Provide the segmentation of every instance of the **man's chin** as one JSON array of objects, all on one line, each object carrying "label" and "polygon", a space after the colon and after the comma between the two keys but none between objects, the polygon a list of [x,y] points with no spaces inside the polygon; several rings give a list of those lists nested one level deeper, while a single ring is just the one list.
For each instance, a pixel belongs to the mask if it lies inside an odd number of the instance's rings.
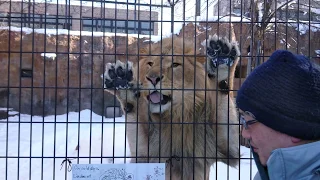
[{"label": "man's chin", "polygon": [[265,157],[260,157],[258,153],[256,154],[258,154],[261,165],[265,167],[267,166],[267,159],[263,158]]},{"label": "man's chin", "polygon": [[171,102],[169,102],[165,104],[159,104],[149,103],[149,111],[152,113],[156,113],[161,114],[170,109],[171,107]]}]

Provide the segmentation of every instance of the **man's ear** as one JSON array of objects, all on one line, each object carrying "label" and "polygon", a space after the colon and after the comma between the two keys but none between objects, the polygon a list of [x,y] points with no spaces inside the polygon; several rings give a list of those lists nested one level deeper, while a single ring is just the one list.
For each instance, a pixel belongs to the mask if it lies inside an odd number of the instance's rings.
[{"label": "man's ear", "polygon": [[302,140],[298,138],[292,137],[293,136],[290,137],[292,142],[295,143],[300,143]]}]

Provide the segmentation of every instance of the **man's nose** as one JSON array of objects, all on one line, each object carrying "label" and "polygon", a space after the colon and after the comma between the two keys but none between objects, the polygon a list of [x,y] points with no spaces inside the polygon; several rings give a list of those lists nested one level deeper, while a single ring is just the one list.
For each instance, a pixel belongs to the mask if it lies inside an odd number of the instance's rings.
[{"label": "man's nose", "polygon": [[245,129],[242,125],[242,137],[246,139],[250,139],[251,137],[249,130]]},{"label": "man's nose", "polygon": [[150,81],[154,86],[160,81],[163,79],[163,75],[161,76],[146,76],[146,79]]}]

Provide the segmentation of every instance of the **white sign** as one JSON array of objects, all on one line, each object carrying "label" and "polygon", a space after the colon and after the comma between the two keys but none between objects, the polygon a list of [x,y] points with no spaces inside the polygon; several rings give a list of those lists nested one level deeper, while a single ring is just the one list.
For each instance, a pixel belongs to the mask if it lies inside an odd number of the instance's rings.
[{"label": "white sign", "polygon": [[130,163],[126,164],[72,164],[72,180],[165,180],[165,163]]}]

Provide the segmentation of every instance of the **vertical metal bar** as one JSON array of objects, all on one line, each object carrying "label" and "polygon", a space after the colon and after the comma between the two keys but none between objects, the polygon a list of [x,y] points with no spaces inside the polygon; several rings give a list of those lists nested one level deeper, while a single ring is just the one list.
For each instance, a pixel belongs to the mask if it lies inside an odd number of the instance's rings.
[{"label": "vertical metal bar", "polygon": [[[250,65],[250,73],[252,70],[252,65],[254,53],[253,51],[255,43],[254,44],[255,39],[254,34],[254,27],[256,23],[253,22],[256,22],[255,11],[256,5],[254,1],[255,0],[251,0],[251,33],[250,50],[250,61],[249,59]],[[250,155],[250,179],[252,179],[252,158]],[[248,72],[247,77],[249,74]],[[249,154],[252,155],[252,153]]]},{"label": "vertical metal bar", "polygon": [[[260,51],[259,64],[264,62],[264,55],[265,39],[265,35],[268,24],[270,24],[270,20],[268,23],[266,20],[268,17],[267,15],[265,18],[264,14],[262,18],[263,24],[262,23],[263,30],[262,37],[260,45]],[[264,1],[264,9],[267,9],[267,3],[270,3],[265,0]],[[270,7],[269,9],[271,9]],[[270,6],[271,8],[271,5]]]},{"label": "vertical metal bar", "polygon": [[310,28],[311,24],[311,12],[312,14],[311,9],[311,0],[309,0],[309,21],[308,26],[309,26],[308,41],[308,46],[309,44],[308,49],[308,57],[312,58],[311,57],[311,26]]},{"label": "vertical metal bar", "polygon": [[[7,86],[7,109],[9,109],[10,103],[10,73],[11,55],[11,33],[10,35],[11,29],[11,18],[9,18],[8,23],[9,28],[8,29],[9,34],[8,41],[8,72],[7,77],[8,75]],[[6,166],[5,174],[6,180],[8,179],[8,163],[9,143],[9,117],[7,117],[6,128],[6,149],[5,168]],[[11,16],[11,12],[12,4],[11,0],[9,2],[9,17]],[[19,124],[20,122],[20,115],[19,117]],[[19,106],[20,108],[20,105]],[[19,175],[18,176],[19,178]]]},{"label": "vertical metal bar", "polygon": [[[149,145],[150,140],[150,136],[149,134],[147,139],[148,139],[147,155],[148,162],[149,162],[150,154],[149,155],[150,147],[150,143]],[[151,26],[151,15],[152,17],[151,10],[151,4],[152,4],[151,0],[150,0],[150,4],[149,9],[150,7],[149,12],[150,13],[149,16],[150,20],[149,27]],[[151,44],[149,41],[149,55],[151,51]],[[148,125],[148,132],[150,132],[150,122]],[[149,35],[150,34],[149,38],[151,39],[151,31],[150,31]],[[139,44],[139,40],[138,38],[138,42]],[[148,108],[149,110],[149,105]],[[161,143],[160,141],[159,144]]]},{"label": "vertical metal bar", "polygon": [[[182,161],[181,170],[181,180],[183,180],[184,169],[183,166],[185,161],[188,161],[188,159],[185,159],[184,154],[184,124],[185,126],[184,117],[184,93],[185,83],[184,85],[185,80],[184,76],[185,72],[185,56],[183,53],[182,60],[183,60],[182,67],[182,75],[183,73],[182,80],[182,100],[182,109],[181,120],[182,125],[181,130],[182,128],[181,137],[181,163]],[[186,7],[186,3],[187,2],[183,1],[183,25],[185,25],[186,21],[186,13],[185,15]],[[182,51],[184,54],[185,50],[185,35],[184,28],[182,29],[183,43]]]},{"label": "vertical metal bar", "polygon": [[[114,149],[115,146],[115,143],[116,139],[115,141],[116,132],[115,134],[116,130],[115,127],[116,129],[115,123],[116,125],[115,117],[116,116],[112,117],[114,118],[114,126],[113,133],[114,131],[113,140],[113,146],[114,144],[113,149],[113,160],[114,158],[115,147]],[[118,20],[117,17],[118,16],[115,16],[115,20],[116,24]],[[112,110],[114,111],[114,115],[115,115],[115,108]],[[116,30],[117,32],[117,28],[116,26]],[[114,105],[115,103],[116,101],[114,101]],[[116,8],[115,8],[116,10],[118,9]],[[115,59],[117,60],[118,58]],[[116,52],[115,54],[117,54]],[[117,57],[117,55],[115,56]],[[114,99],[116,100],[116,98]],[[114,163],[114,160],[113,161]]]},{"label": "vertical metal bar", "polygon": [[136,24],[136,8],[137,0],[134,0],[134,5],[135,3],[134,8],[134,33],[137,33],[138,34],[137,30],[136,27],[137,29]]},{"label": "vertical metal bar", "polygon": [[296,10],[297,14],[297,43],[296,52],[298,55],[300,50],[299,46],[300,32],[300,11],[299,13],[300,7],[300,0],[297,0],[297,12]]},{"label": "vertical metal bar", "polygon": [[[70,57],[69,54],[67,58],[68,66],[67,64],[68,73],[67,90],[67,111],[66,116],[67,114],[66,125],[66,142],[65,157],[67,160],[68,156],[68,141],[69,123],[69,98],[70,80]],[[68,52],[70,49],[70,31],[68,31],[67,38],[67,44]],[[68,5],[68,0],[66,0],[65,11],[70,11],[70,2]],[[65,171],[65,179],[67,179],[68,166],[68,162],[66,162]]]},{"label": "vertical metal bar", "polygon": [[[243,4],[243,0],[240,0],[240,7],[241,5],[240,12],[241,17],[240,22],[240,41],[239,46],[240,52],[242,52],[243,34],[242,30],[243,26],[243,6],[245,9],[245,5],[247,4]],[[242,54],[240,54],[239,61],[239,68],[240,66],[239,75],[240,73],[239,81],[239,85],[238,89],[241,86],[242,82],[241,83],[242,75]],[[241,153],[241,140],[242,138],[241,129],[240,122],[238,129],[240,133],[239,136],[239,150],[238,152],[240,156]],[[238,160],[239,166],[239,170],[238,172],[239,180],[241,179],[241,157],[239,156],[239,162]],[[239,116],[238,117],[238,121],[239,123],[240,121],[240,116]],[[247,61],[247,65],[248,67],[248,63]],[[245,41],[246,43],[246,40]],[[238,114],[239,115],[239,112]]]},{"label": "vertical metal bar", "polygon": [[[30,164],[29,178],[32,179],[32,165],[31,167],[32,163],[32,139],[33,123],[33,100],[34,102],[33,98],[34,94],[33,95],[34,85],[34,78],[32,78],[31,89],[31,119],[30,136],[30,162],[29,166]],[[35,38],[34,36],[35,32],[33,27],[32,32],[32,73],[34,70],[34,52],[35,52],[34,50]],[[33,13],[34,11],[34,5],[33,7]],[[30,0],[29,0],[29,2],[30,4]],[[30,10],[29,13],[30,15]]]},{"label": "vertical metal bar", "polygon": [[[160,72],[162,72],[162,58],[163,60],[162,53],[163,47],[162,36],[163,30],[162,32],[163,26],[163,6],[161,9],[161,32],[160,49]],[[162,114],[160,113],[159,131],[159,142],[161,142],[161,138],[162,132],[161,133],[162,125]],[[161,161],[161,143],[159,143],[159,164]],[[162,85],[162,81],[160,81],[160,92],[161,94]],[[149,54],[151,54],[151,51],[149,47]],[[170,173],[170,180],[172,177],[171,172]],[[171,164],[169,164],[170,170],[171,171]],[[161,5],[163,5],[163,1],[161,1]],[[162,111],[161,106],[160,107],[160,112]],[[150,101],[149,102],[150,104]]]},{"label": "vertical metal bar", "polygon": [[[128,60],[129,62],[128,58],[129,58],[128,54],[129,54],[128,50],[129,30],[128,31],[129,25],[129,4],[128,6],[129,0],[127,0],[127,9],[126,24],[125,26],[127,27],[126,34],[127,32],[126,40],[127,38],[126,45],[126,66],[127,64],[126,74],[128,71]],[[126,163],[126,144],[127,128],[127,123],[125,123],[125,134],[124,138],[125,136],[124,147],[124,163]],[[127,122],[128,117],[126,112],[124,113],[125,115],[125,122]],[[128,94],[126,89],[126,103],[127,101],[127,94]],[[137,39],[137,43],[139,43],[139,39]],[[135,25],[135,21],[133,21],[134,23],[134,27]],[[138,102],[138,97],[137,100]]]},{"label": "vertical metal bar", "polygon": [[[58,84],[58,64],[59,56],[57,56],[56,59],[56,64],[55,71],[56,75],[55,82],[55,102],[54,119],[54,137],[53,154],[53,180],[57,179],[56,178],[55,170],[56,162],[56,154],[57,136],[56,138],[57,132],[57,100],[59,87]],[[58,16],[59,12],[59,7],[57,2],[56,7],[56,13]],[[56,43],[55,50],[57,54],[58,52],[58,43]],[[57,41],[58,38],[58,31],[56,28],[56,32],[55,37]],[[63,90],[64,92],[64,88],[61,88],[60,91]]]},{"label": "vertical metal bar", "polygon": [[[228,107],[227,114],[227,122],[226,126],[228,127],[227,132],[227,162],[229,165],[230,160],[229,157],[230,145],[229,147],[230,141],[230,127],[234,126],[232,125],[230,125],[230,115],[229,111],[230,103],[230,89],[228,89],[228,95],[227,93],[228,100],[228,104],[227,102]],[[234,27],[230,24],[232,23],[231,20],[232,16],[231,18],[232,9],[231,7],[232,1],[230,0],[229,3],[229,15],[230,13],[229,20],[229,36],[228,38],[230,42],[231,40],[231,33],[235,34],[234,30],[233,32],[230,31],[235,29],[232,28]],[[227,179],[229,180],[230,166],[227,166]],[[227,81],[229,84],[230,74],[230,66],[228,66],[228,77]],[[232,86],[231,84],[228,86]]]},{"label": "vertical metal bar", "polygon": [[[217,146],[218,138],[218,121],[215,122],[216,130],[216,164],[215,162],[216,168],[216,177],[218,177],[218,144]],[[218,0],[218,4],[217,2],[218,8],[218,22],[215,22],[218,24],[217,31],[218,38],[220,35],[220,0]],[[216,80],[215,79],[216,83],[215,89],[216,97],[216,103],[214,104],[218,104],[218,81]],[[216,111],[215,116],[216,116],[215,118],[217,121],[218,117],[218,108],[216,105],[215,109],[215,113]],[[219,71],[217,68],[217,73],[216,77],[219,77]]]},{"label": "vertical metal bar", "polygon": [[[114,38],[115,44],[117,47],[118,42],[117,33],[117,19],[118,21],[117,14],[117,0],[115,0],[115,21],[114,19],[115,25],[115,33]],[[115,119],[114,117],[113,122],[113,146],[112,155],[113,153],[112,157],[113,156],[112,160],[113,160],[112,162],[114,163],[115,146],[115,122],[116,124]],[[117,48],[114,48],[115,61],[116,63],[117,55]],[[114,94],[116,93],[116,87],[114,90]],[[116,101],[116,97],[114,96],[114,102]]]},{"label": "vertical metal bar", "polygon": [[[193,162],[193,179],[195,179],[195,162],[196,158],[195,149],[195,144],[196,132],[197,124],[195,116],[196,114],[195,115],[196,94],[197,89],[196,88],[196,54],[195,52],[193,56],[194,60],[194,82],[193,101],[194,101],[193,108],[193,139],[193,156],[192,154]],[[196,27],[197,22],[197,18],[195,16],[195,23],[194,21],[195,26],[194,27],[194,31],[196,34],[197,30],[196,32],[197,25]],[[197,43],[194,43],[194,50],[196,50]],[[195,34],[194,38],[194,42],[197,42],[196,39],[197,36]]]},{"label": "vertical metal bar", "polygon": [[[275,13],[275,18],[274,16],[275,20],[275,26],[274,33],[275,31],[274,36],[275,40],[274,43],[275,51],[277,48],[277,42],[276,44],[277,40],[276,42],[277,36],[277,13]],[[275,1],[275,10],[277,10],[277,1]]]},{"label": "vertical metal bar", "polygon": [[[17,172],[17,179],[21,178],[20,177],[20,139],[21,121],[21,117],[20,113],[19,113],[18,134],[18,155]],[[23,41],[22,43],[22,25],[21,25],[20,34],[20,72],[23,67],[22,64],[22,46]],[[22,83],[21,76],[20,74],[19,81],[19,112],[22,112],[21,111],[21,101],[22,97],[21,93],[22,89]],[[23,9],[23,3],[21,3],[21,9]],[[22,12],[21,14],[21,24],[22,24]],[[10,36],[11,30],[10,32],[9,30],[9,38]],[[10,71],[10,69],[7,70]],[[11,17],[11,12],[10,15]],[[31,140],[30,142],[32,142]],[[11,0],[10,1],[11,3]],[[8,132],[8,129],[7,130]]]},{"label": "vertical metal bar", "polygon": [[[90,110],[91,108],[90,115],[90,127],[89,132],[90,136],[89,143],[89,164],[91,164],[91,158],[92,136],[92,95],[93,77],[93,64],[94,52],[93,48],[94,36],[93,37],[94,32],[92,30],[91,39],[91,72],[90,89]],[[97,2],[92,2],[92,19],[96,19],[94,17],[95,3]],[[81,62],[80,67],[80,75],[81,73],[82,68],[81,68],[83,64],[87,64]],[[82,87],[80,85],[80,91]],[[79,109],[79,112],[81,112],[81,109]],[[79,101],[80,104],[81,100],[81,98]],[[81,97],[81,92],[79,92],[80,94]],[[95,21],[98,22],[98,20]],[[96,28],[98,28],[97,25]],[[95,30],[98,31],[98,29]],[[97,24],[98,26],[98,23]]]},{"label": "vertical metal bar", "polygon": [[[139,100],[137,100],[136,105],[136,123],[136,148],[135,146],[136,157],[132,157],[132,154],[130,155],[131,157],[136,159],[136,162],[138,162],[138,153],[139,155],[138,148],[138,139],[139,123],[139,110],[138,112],[139,106]],[[137,70],[136,72],[138,73],[137,76],[137,87],[139,84],[139,78],[140,80],[139,74],[140,67],[139,63],[140,55],[140,49],[139,36],[139,32],[138,34],[137,43],[137,64]],[[140,15],[140,7],[138,10],[138,21],[139,23]],[[136,2],[134,6],[136,13]],[[135,15],[135,20],[136,20],[136,16]],[[138,28],[139,29],[139,26],[138,24]],[[141,1],[139,0],[138,0],[139,2]],[[136,25],[136,21],[135,22]],[[148,117],[149,119],[149,116]]]},{"label": "vertical metal bar", "polygon": [[[211,126],[210,119],[207,119],[207,117],[211,117],[206,114],[211,112],[207,112],[207,99],[208,87],[207,83],[208,79],[207,70],[207,62],[206,64],[207,58],[207,51],[204,52],[205,58],[204,66],[205,74],[205,89],[204,94],[205,92],[204,100],[205,98],[204,107],[205,112],[204,115],[204,180],[205,180],[210,177],[205,177],[206,176],[208,172],[208,176],[209,176],[210,169],[210,165],[209,167],[209,171],[207,172],[207,151],[207,126]],[[206,19],[205,23],[207,28],[209,26],[208,23],[209,13],[209,3],[210,2],[206,1]],[[205,31],[205,46],[207,46],[208,36],[208,29],[206,28]],[[206,47],[203,48],[206,49]],[[209,105],[208,105],[209,107],[211,106]],[[210,156],[209,158],[211,158]]]},{"label": "vertical metal bar", "polygon": [[[106,110],[105,103],[105,96],[104,85],[104,81],[102,84],[102,116],[101,121],[102,119],[101,136],[101,155],[100,153],[101,158],[100,162],[102,165],[103,161],[104,143],[104,127],[105,123],[104,122],[105,110]],[[106,3],[101,0],[101,2],[103,5],[103,14],[102,23],[101,23],[103,27],[102,31],[103,33],[103,51],[102,56],[103,64],[102,62],[103,69],[102,73],[103,79],[105,78],[104,74],[105,70],[105,55],[105,30],[106,32],[105,25],[106,27],[105,23],[106,19],[105,17],[106,11]],[[126,153],[126,142],[125,145],[125,150],[124,150]],[[126,136],[126,128],[125,130],[125,138]]]},{"label": "vertical metal bar", "polygon": [[285,16],[286,24],[286,36],[285,34],[286,42],[285,43],[286,47],[286,51],[288,48],[288,35],[287,37],[288,31],[288,23],[289,25],[288,16],[288,8],[289,10],[288,5],[289,1],[287,0],[286,1],[287,5],[286,6],[286,18]]},{"label": "vertical metal bar", "polygon": [[78,124],[77,141],[77,148],[78,146],[77,155],[77,163],[79,164],[81,158],[80,157],[80,143],[81,125],[81,98],[82,89],[81,87],[82,83],[81,78],[82,74],[81,69],[82,60],[83,56],[82,51],[82,43],[83,39],[82,32],[83,29],[82,28],[83,21],[82,16],[82,5],[83,1],[81,0],[80,1],[80,20],[79,18],[80,26],[80,32],[79,43],[80,41],[79,50],[80,51],[79,58],[80,61],[79,66],[79,70],[78,68],[79,74],[79,97],[78,95],[79,101],[79,107],[78,105],[79,110],[78,117],[78,121],[77,126]]},{"label": "vertical metal bar", "polygon": [[[200,7],[201,9],[201,0],[196,0],[196,14],[195,19],[196,17],[196,16],[200,16],[201,14],[200,9],[201,11]],[[208,5],[208,1],[206,1],[207,3]],[[208,6],[207,7],[208,9]]]},{"label": "vertical metal bar", "polygon": [[[170,157],[174,157],[172,156],[174,155],[172,151],[173,151],[172,138],[173,132],[172,128],[173,130],[172,124],[173,126],[173,112],[172,114],[173,105],[171,105],[170,112],[170,137],[171,135],[170,142]],[[173,64],[174,58],[174,35],[172,35],[171,42],[172,47],[171,56],[171,64]],[[174,9],[175,5],[172,5],[171,8],[172,32],[174,32]],[[173,66],[171,69],[171,88],[171,94],[172,98],[174,98],[173,95],[173,80],[174,82]],[[172,179],[172,167],[170,164],[170,179]],[[160,71],[160,76],[162,75],[162,71]],[[170,163],[174,160],[172,158]],[[162,68],[162,63],[161,66]],[[183,51],[182,53],[184,53]],[[176,125],[177,127],[177,124]]]},{"label": "vertical metal bar", "polygon": [[[44,152],[44,133],[45,111],[45,100],[46,82],[46,57],[45,55],[47,51],[46,46],[46,37],[47,39],[46,32],[47,34],[46,27],[46,14],[45,12],[44,19],[44,36],[43,34],[44,40],[44,55],[43,60],[44,58],[43,81],[43,100],[42,123],[42,140],[41,147],[42,145],[41,157],[42,155],[41,162],[41,179],[43,180],[43,170]],[[47,12],[47,3],[45,0],[45,4],[44,11]],[[58,23],[58,20],[56,20],[56,23]],[[43,16],[39,17],[42,19]],[[34,29],[34,25],[33,23],[33,27]]]}]

